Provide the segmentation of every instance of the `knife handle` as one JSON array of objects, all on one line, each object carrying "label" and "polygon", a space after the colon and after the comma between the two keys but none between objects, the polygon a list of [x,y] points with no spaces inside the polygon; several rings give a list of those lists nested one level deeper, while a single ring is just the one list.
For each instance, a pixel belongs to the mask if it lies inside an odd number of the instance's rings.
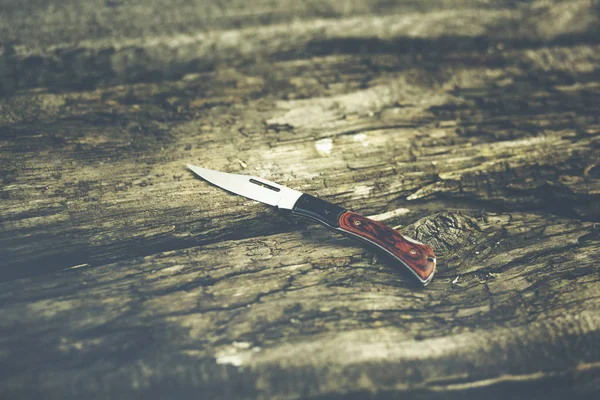
[{"label": "knife handle", "polygon": [[333,230],[367,243],[383,251],[409,269],[423,285],[427,285],[434,276],[436,265],[436,257],[432,248],[414,240],[405,237],[392,228],[328,202],[306,194],[302,194],[293,207],[293,213],[318,222]]}]

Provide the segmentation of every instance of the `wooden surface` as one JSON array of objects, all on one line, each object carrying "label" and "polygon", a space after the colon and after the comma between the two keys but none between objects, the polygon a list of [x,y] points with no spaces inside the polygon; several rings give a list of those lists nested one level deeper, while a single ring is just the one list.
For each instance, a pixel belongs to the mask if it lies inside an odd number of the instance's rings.
[{"label": "wooden surface", "polygon": [[[220,1],[96,0],[2,0],[0,12],[0,398],[282,398],[540,398],[593,398],[600,389],[600,118],[600,9],[596,1],[356,1],[303,2],[282,0]],[[439,272],[427,289],[418,288],[405,273],[360,244],[246,199],[228,194],[198,179],[185,169],[185,162],[225,171],[257,175],[320,197],[379,220],[435,248]]]}]

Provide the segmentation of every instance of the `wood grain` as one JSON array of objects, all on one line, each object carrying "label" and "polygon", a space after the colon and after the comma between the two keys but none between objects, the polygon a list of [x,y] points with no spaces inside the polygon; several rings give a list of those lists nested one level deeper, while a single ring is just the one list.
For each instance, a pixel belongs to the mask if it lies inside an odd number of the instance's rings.
[{"label": "wood grain", "polygon": [[[4,0],[0,10],[0,398],[210,398],[219,399],[366,398],[595,398],[600,389],[599,313],[600,125],[600,35],[597,3],[593,1],[354,1],[297,2],[285,0],[236,2],[174,0],[170,8],[157,0]],[[186,162],[213,169],[257,175],[359,212],[435,248],[438,259],[436,278],[424,291],[356,242],[200,182],[185,169]]]}]

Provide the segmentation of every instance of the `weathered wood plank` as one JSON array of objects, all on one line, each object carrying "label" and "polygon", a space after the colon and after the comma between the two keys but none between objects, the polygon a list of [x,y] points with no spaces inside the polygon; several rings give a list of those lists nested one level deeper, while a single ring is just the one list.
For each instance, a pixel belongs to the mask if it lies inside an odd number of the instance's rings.
[{"label": "weathered wood plank", "polygon": [[[301,3],[288,0],[242,2],[224,7],[220,1],[178,1],[170,7],[160,7],[161,12],[152,12],[160,1],[136,0],[124,4],[119,1],[89,0],[26,2],[11,0],[0,5],[0,35],[3,39],[0,54],[0,89],[10,92],[16,89],[44,86],[54,90],[89,87],[104,83],[119,83],[176,78],[190,71],[213,70],[224,63],[234,65],[253,63],[258,59],[305,58],[315,55],[337,53],[401,53],[403,59],[410,61],[415,56],[437,59],[440,54],[482,50],[499,45],[507,49],[514,47],[541,47],[547,42],[598,41],[597,4],[592,0],[537,2],[516,5],[512,0],[497,1],[492,5],[482,0],[405,2],[369,2],[357,1]],[[467,61],[462,53],[458,58]]]},{"label": "weathered wood plank", "polygon": [[[53,276],[2,284],[1,296],[2,363],[14,371],[25,371],[41,357],[62,367],[31,374],[5,375],[3,387],[15,395],[32,378],[41,393],[114,393],[132,390],[141,396],[159,393],[179,393],[188,395],[201,388],[207,397],[229,396],[294,397],[302,393],[310,395],[380,390],[437,392],[444,389],[466,392],[486,385],[493,391],[500,382],[541,382],[565,375],[575,380],[599,369],[597,345],[599,321],[598,265],[597,261],[598,231],[589,223],[543,215],[521,214],[486,214],[477,219],[444,212],[412,225],[423,235],[437,234],[442,271],[427,290],[419,290],[387,267],[376,263],[349,239],[333,238],[320,226],[306,230],[177,250],[110,265],[66,271]],[[112,372],[113,362],[104,363],[107,358],[119,361],[120,368]],[[231,378],[240,385],[224,389]]]},{"label": "weathered wood plank", "polygon": [[[279,111],[261,110],[264,99],[250,100],[243,107],[234,103],[264,89],[265,81],[227,71],[163,85],[151,84],[105,90],[102,94],[34,95],[34,99],[10,98],[4,103],[9,115],[26,101],[51,104],[59,97],[59,118],[44,123],[46,133],[38,138],[40,122],[14,122],[3,129],[5,140],[3,202],[5,209],[3,259],[19,265],[33,265],[37,268],[65,268],[64,256],[44,265],[34,261],[69,253],[74,265],[126,257],[129,253],[148,254],[144,247],[174,248],[198,239],[209,242],[241,230],[232,223],[241,218],[254,221],[241,235],[251,235],[277,225],[253,217],[268,210],[256,205],[248,214],[240,211],[250,204],[242,199],[231,197],[189,178],[182,164],[188,161],[227,171],[247,171],[306,190],[371,214],[406,205],[402,198],[412,199],[439,193],[467,195],[475,199],[494,200],[497,204],[544,208],[568,214],[597,218],[597,120],[586,102],[579,105],[580,113],[574,121],[573,115],[538,106],[537,112],[513,117],[494,108],[477,110],[473,116],[453,116],[477,101],[447,93],[458,84],[465,88],[497,82],[497,76],[487,83],[488,68],[463,68],[452,75],[437,76],[440,82],[421,82],[429,73],[415,71],[382,73],[378,79],[390,82],[354,92],[307,100],[279,101]],[[223,97],[238,99],[232,104],[217,104],[195,111],[193,103],[203,98],[181,93],[182,89],[194,93],[204,86],[204,94],[219,91]],[[218,211],[198,199],[209,193],[229,212]],[[509,88],[494,97],[498,103],[513,101],[514,95]],[[555,102],[570,101],[560,91],[545,94]],[[440,124],[435,117],[441,113],[462,120]],[[319,121],[321,128],[314,127],[315,115],[329,115],[330,122]],[[422,98],[434,99],[435,104],[410,105]],[[174,110],[169,103],[181,102],[183,110]],[[331,68],[339,67],[339,60],[333,57]],[[193,213],[204,216],[199,220],[187,217]],[[292,76],[296,68],[282,72]],[[531,92],[533,103],[539,93]],[[18,245],[24,237],[28,246]],[[61,152],[52,151],[60,144]]]},{"label": "weathered wood plank", "polygon": [[[588,396],[600,390],[598,230],[600,195],[599,145],[600,54],[598,6],[594,1],[514,2],[453,1],[316,3],[251,1],[224,7],[218,2],[179,1],[157,13],[155,1],[9,1],[0,4],[0,282],[0,397],[165,397],[252,398],[353,397],[392,398],[405,394],[426,398],[522,395],[528,397]],[[229,195],[195,178],[183,168],[186,162],[226,171],[260,175],[378,218],[433,246],[439,256],[439,275],[426,290],[418,290],[407,276],[356,243],[239,197]]]}]

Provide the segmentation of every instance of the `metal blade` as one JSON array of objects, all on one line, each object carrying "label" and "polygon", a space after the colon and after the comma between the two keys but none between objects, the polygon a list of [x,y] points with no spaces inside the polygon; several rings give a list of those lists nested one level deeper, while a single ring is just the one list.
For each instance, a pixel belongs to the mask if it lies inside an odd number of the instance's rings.
[{"label": "metal blade", "polygon": [[219,187],[235,194],[243,196],[269,205],[291,210],[302,193],[259,177],[247,175],[234,174],[216,171],[188,164],[187,167],[196,174],[207,181]]}]

